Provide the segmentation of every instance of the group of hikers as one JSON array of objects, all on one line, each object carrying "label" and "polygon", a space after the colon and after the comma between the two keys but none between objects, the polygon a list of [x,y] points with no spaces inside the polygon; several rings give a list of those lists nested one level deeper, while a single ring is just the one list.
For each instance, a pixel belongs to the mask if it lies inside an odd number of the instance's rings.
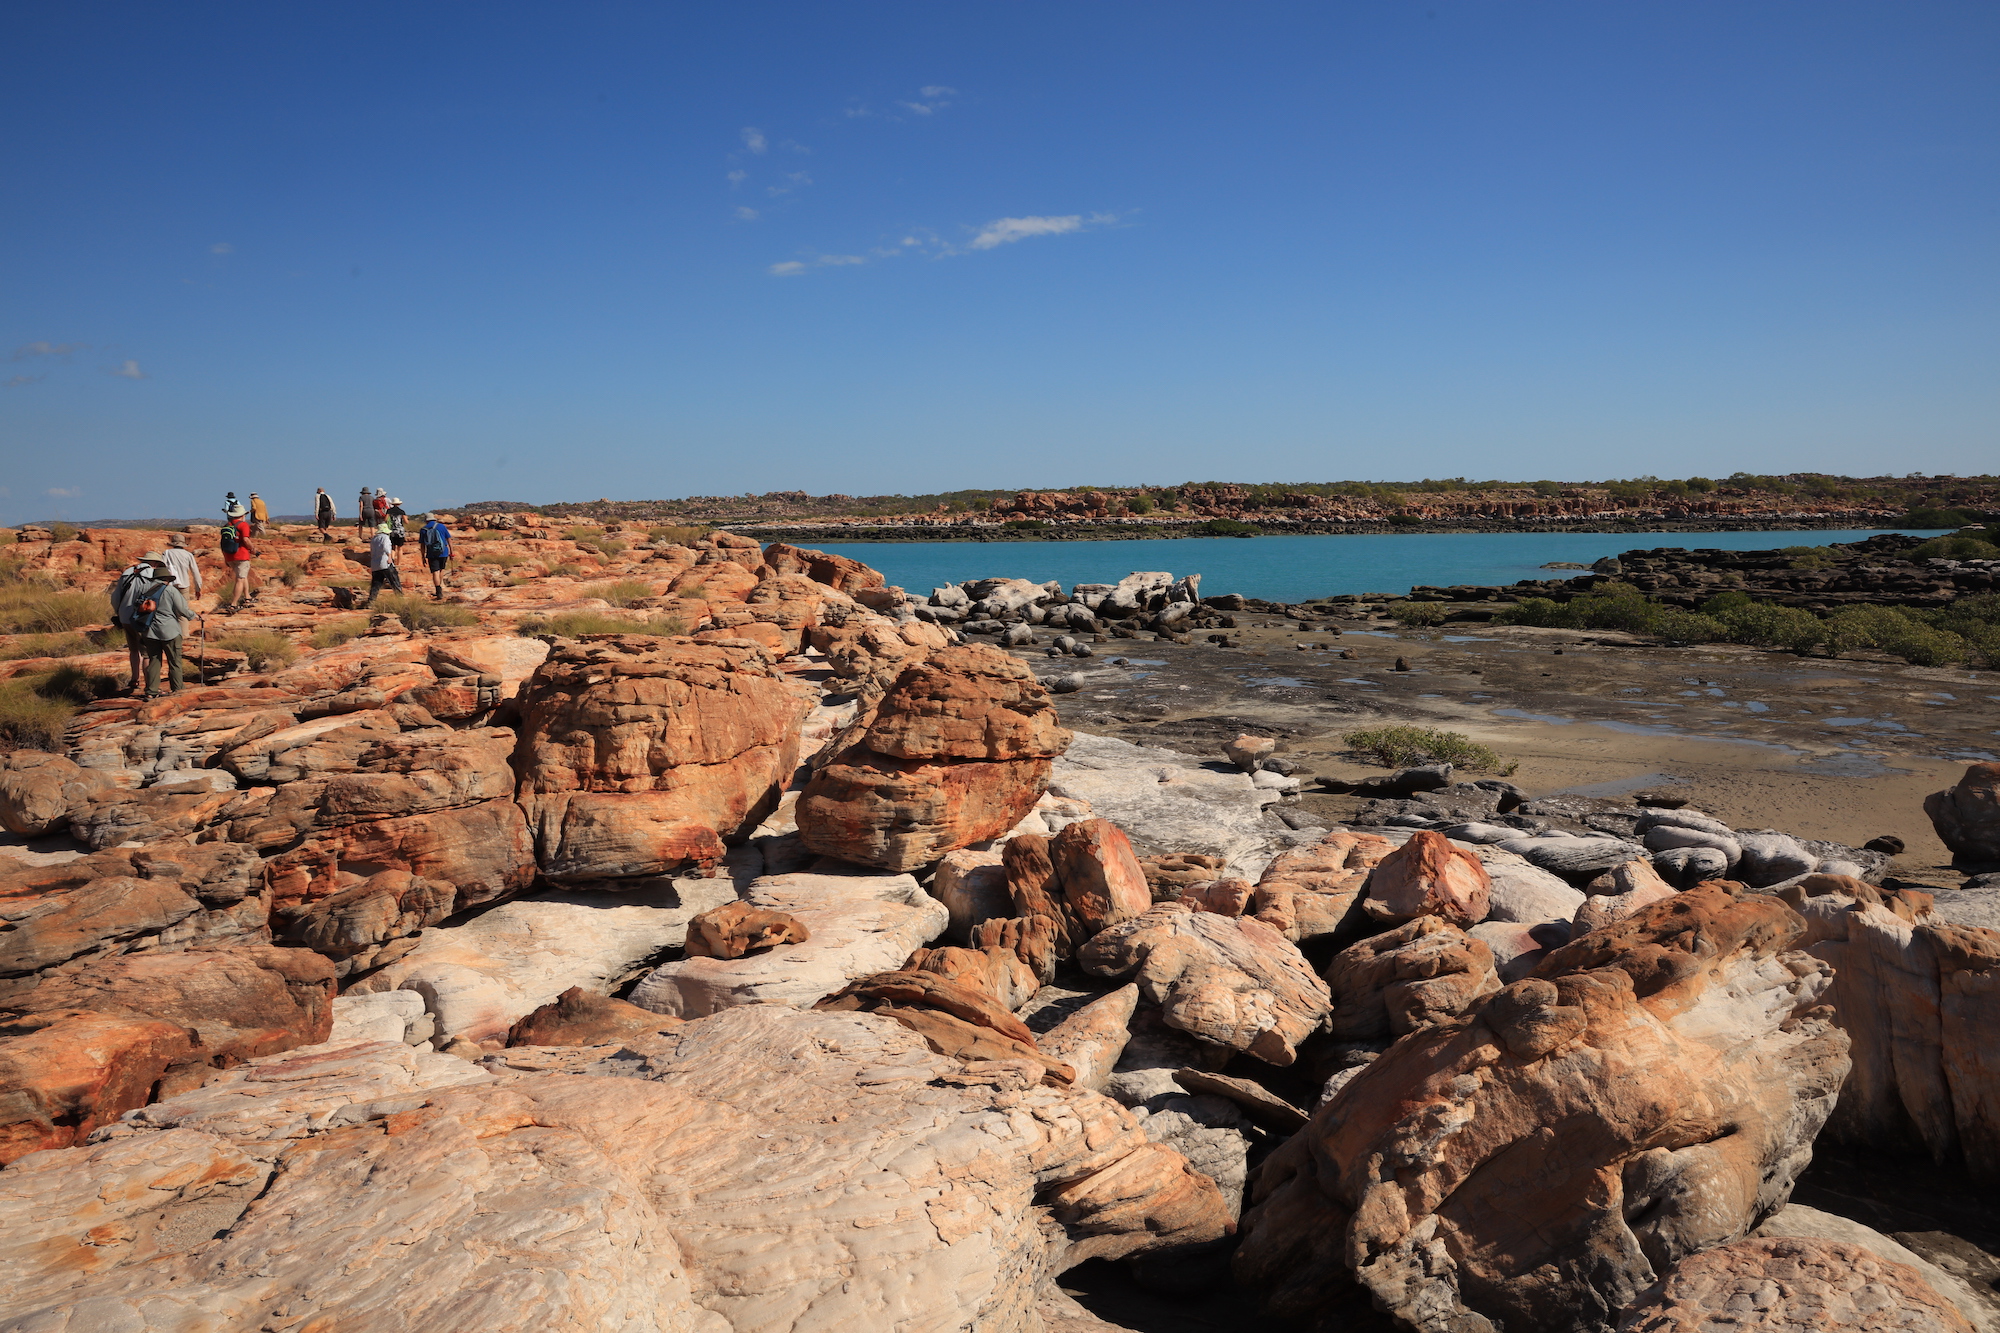
[{"label": "group of hikers", "polygon": [[[186,622],[199,619],[191,603],[204,595],[201,570],[183,532],[169,533],[165,549],[145,553],[122,571],[110,592],[114,621],[125,633],[131,684],[126,692],[149,699],[160,697],[163,666],[169,692],[180,690],[185,670],[181,648]],[[256,600],[252,563],[258,554],[253,543],[271,523],[266,503],[254,491],[246,508],[233,491],[226,494],[217,545],[229,577],[229,587],[218,599],[217,613],[232,615]],[[408,516],[399,499],[364,486],[357,531],[368,540],[369,593],[363,606],[371,606],[385,589],[402,594],[399,555],[407,540]],[[421,514],[416,544],[433,581],[433,600],[443,599],[443,576],[452,554],[451,533],[441,514]],[[328,541],[335,514],[332,497],[317,487],[314,522],[322,538]]]}]

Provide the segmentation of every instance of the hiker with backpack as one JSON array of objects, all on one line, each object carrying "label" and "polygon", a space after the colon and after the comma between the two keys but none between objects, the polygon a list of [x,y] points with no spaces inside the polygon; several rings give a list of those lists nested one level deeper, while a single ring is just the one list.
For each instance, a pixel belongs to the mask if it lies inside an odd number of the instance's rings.
[{"label": "hiker with backpack", "polygon": [[262,536],[269,523],[269,515],[267,506],[257,492],[251,492],[250,497],[250,518],[253,536]]},{"label": "hiker with backpack", "polygon": [[428,514],[419,534],[419,547],[433,581],[434,588],[433,599],[441,602],[443,593],[442,573],[447,567],[452,554],[451,535],[442,515]]},{"label": "hiker with backpack", "polygon": [[126,694],[140,694],[142,662],[141,637],[137,626],[133,623],[132,594],[134,588],[151,580],[151,570],[142,558],[136,559],[120,573],[109,592],[112,609],[112,619],[123,631],[128,653],[129,685]]},{"label": "hiker with backpack", "polygon": [[372,498],[373,493],[370,487],[364,486],[360,489],[357,525],[357,534],[365,538],[372,530],[374,524]]},{"label": "hiker with backpack", "polygon": [[368,598],[363,606],[372,606],[376,598],[385,587],[400,595],[403,591],[389,525],[386,521],[378,526],[375,535],[371,538],[368,564],[371,572],[371,580]]},{"label": "hiker with backpack", "polygon": [[176,585],[191,604],[203,595],[203,581],[195,554],[187,548],[187,539],[184,533],[174,532],[168,536],[166,549],[163,553]]},{"label": "hiker with backpack", "polygon": [[316,487],[314,516],[319,539],[323,542],[330,541],[330,529],[335,517],[335,507],[331,497],[322,487]]},{"label": "hiker with backpack", "polygon": [[251,527],[242,505],[234,502],[233,492],[226,510],[227,518],[219,533],[220,552],[232,579],[232,584],[218,610],[225,614],[232,614],[255,597],[250,563],[257,553],[251,544]]},{"label": "hiker with backpack", "polygon": [[390,497],[385,515],[390,525],[391,539],[400,557],[400,549],[407,543],[407,514],[399,497]]},{"label": "hiker with backpack", "polygon": [[130,628],[136,632],[144,671],[144,698],[150,700],[160,697],[161,662],[165,660],[170,692],[179,692],[183,682],[182,620],[193,618],[192,610],[173,582],[172,572],[163,552],[148,552],[139,563],[144,571],[129,589],[127,601]]}]

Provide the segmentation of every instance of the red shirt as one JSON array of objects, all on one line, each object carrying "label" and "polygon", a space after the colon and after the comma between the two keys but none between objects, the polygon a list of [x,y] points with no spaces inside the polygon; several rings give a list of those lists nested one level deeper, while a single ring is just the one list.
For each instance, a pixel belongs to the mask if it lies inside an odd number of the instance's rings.
[{"label": "red shirt", "polygon": [[238,543],[236,553],[226,558],[231,562],[246,562],[254,558],[256,553],[250,545],[250,525],[247,518],[238,518],[231,521],[229,525],[236,530]]}]

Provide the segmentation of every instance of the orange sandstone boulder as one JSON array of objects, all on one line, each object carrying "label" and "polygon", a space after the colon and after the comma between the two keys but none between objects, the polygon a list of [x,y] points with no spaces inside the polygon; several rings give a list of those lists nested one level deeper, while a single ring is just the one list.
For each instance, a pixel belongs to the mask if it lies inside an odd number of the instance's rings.
[{"label": "orange sandstone boulder", "polygon": [[685,638],[630,635],[597,637],[558,647],[521,693],[522,723],[515,758],[521,804],[531,822],[542,872],[553,879],[613,879],[662,874],[693,865],[710,866],[722,859],[725,839],[738,839],[774,807],[797,762],[801,724],[812,703],[811,690],[775,668],[767,651],[740,643],[704,643]]},{"label": "orange sandstone boulder", "polygon": [[145,1105],[168,1068],[188,1057],[195,1035],[180,1024],[120,1012],[58,1011],[0,1020],[0,1167],[31,1152],[71,1146],[101,1126],[115,1122],[124,1112]]},{"label": "orange sandstone boulder", "polygon": [[1476,854],[1454,845],[1439,832],[1418,829],[1404,846],[1384,857],[1368,876],[1363,907],[1376,919],[1394,924],[1431,914],[1461,926],[1473,926],[1487,918],[1491,880]]},{"label": "orange sandstone boulder", "polygon": [[1023,664],[993,647],[962,645],[944,648],[901,672],[864,728],[811,779],[798,804],[799,830],[807,848],[848,861],[898,871],[928,864],[949,851],[999,836],[1020,822],[1044,792],[1053,758],[1066,748],[1072,733],[1060,726],[1046,693]]}]

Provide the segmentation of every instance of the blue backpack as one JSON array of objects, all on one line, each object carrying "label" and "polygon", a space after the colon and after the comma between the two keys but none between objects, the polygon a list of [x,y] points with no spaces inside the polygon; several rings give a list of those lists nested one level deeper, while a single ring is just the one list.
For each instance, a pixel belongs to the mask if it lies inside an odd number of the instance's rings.
[{"label": "blue backpack", "polygon": [[232,521],[224,524],[220,533],[220,551],[225,559],[232,557],[237,553],[240,545],[239,535]]}]

